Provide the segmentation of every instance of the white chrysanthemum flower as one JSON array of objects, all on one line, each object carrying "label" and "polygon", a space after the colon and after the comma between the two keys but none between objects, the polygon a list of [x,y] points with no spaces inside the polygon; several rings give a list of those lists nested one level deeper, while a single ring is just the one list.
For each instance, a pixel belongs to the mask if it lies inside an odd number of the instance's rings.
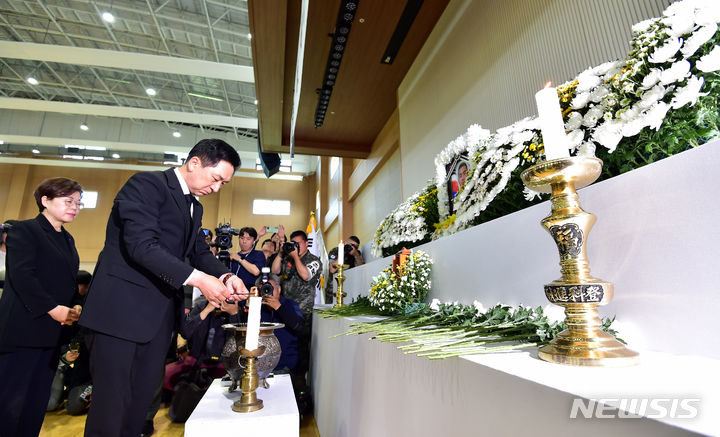
[{"label": "white chrysanthemum flower", "polygon": [[535,199],[537,197],[539,197],[540,193],[529,189],[528,187],[524,187],[523,191],[524,197],[527,201],[531,201]]},{"label": "white chrysanthemum flower", "polygon": [[699,59],[696,63],[696,67],[701,71],[707,73],[716,71],[720,69],[720,46],[716,45],[711,52],[704,56]]},{"label": "white chrysanthemum flower", "polygon": [[645,122],[645,117],[639,116],[634,119],[630,120],[623,125],[622,130],[622,135],[626,137],[631,137],[638,134],[646,125]]},{"label": "white chrysanthemum flower", "polygon": [[565,124],[565,129],[569,131],[572,131],[579,128],[581,126],[583,118],[581,114],[577,112],[571,112],[568,117],[568,120]]},{"label": "white chrysanthemum flower", "polygon": [[633,33],[640,33],[644,32],[649,29],[652,24],[659,20],[656,18],[651,18],[638,23],[632,26],[632,29]]},{"label": "white chrysanthemum flower", "polygon": [[547,304],[543,309],[543,313],[547,318],[549,322],[553,323],[557,322],[561,322],[565,320],[565,311],[563,307],[557,305],[551,304]]},{"label": "white chrysanthemum flower", "polygon": [[594,106],[588,110],[583,119],[582,125],[586,127],[591,128],[595,127],[598,121],[602,116],[603,112],[602,108],[598,106]]},{"label": "white chrysanthemum flower", "polygon": [[588,92],[598,86],[601,82],[601,78],[593,73],[591,68],[577,76],[578,84],[576,87],[577,92],[580,93]]},{"label": "white chrysanthemum flower", "polygon": [[571,131],[567,134],[567,138],[570,149],[576,149],[582,142],[584,138],[585,132],[583,129],[576,129]]},{"label": "white chrysanthemum flower", "polygon": [[692,107],[696,102],[699,97],[707,95],[709,92],[701,93],[700,90],[704,83],[704,78],[699,78],[693,75],[688,81],[687,85],[677,90],[671,104],[672,109],[677,109],[689,103]]},{"label": "white chrysanthemum flower", "polygon": [[597,66],[592,69],[592,73],[598,75],[598,76],[602,76],[606,74],[610,71],[616,69],[618,62],[616,61],[609,61]]},{"label": "white chrysanthemum flower", "polygon": [[480,301],[474,300],[473,302],[473,306],[474,306],[476,310],[478,315],[485,313],[487,311],[486,309]]},{"label": "white chrysanthemum flower", "polygon": [[665,43],[665,44],[655,49],[655,50],[649,59],[649,62],[654,63],[665,63],[670,61],[675,55],[682,46],[682,40],[678,38],[669,38]]},{"label": "white chrysanthemum flower", "polygon": [[711,23],[713,24],[706,25],[694,32],[692,36],[687,39],[681,50],[681,52],[685,58],[688,58],[694,54],[698,49],[715,35],[718,27],[716,23]]},{"label": "white chrysanthemum flower", "polygon": [[656,85],[647,91],[643,94],[641,100],[637,104],[638,108],[645,109],[649,108],[652,106],[665,96],[667,90],[661,85]]},{"label": "white chrysanthemum flower", "polygon": [[591,93],[590,98],[591,101],[596,103],[600,102],[603,98],[609,94],[609,91],[607,87],[603,86],[599,86]]},{"label": "white chrysanthemum flower", "polygon": [[694,7],[687,7],[678,8],[673,15],[666,17],[660,20],[670,28],[664,30],[672,37],[678,37],[692,32],[695,26],[695,20]]},{"label": "white chrysanthemum flower", "polygon": [[594,141],[606,148],[607,148],[611,154],[616,148],[622,137],[621,131],[623,126],[623,122],[618,120],[609,120],[597,127],[594,131],[591,137]]},{"label": "white chrysanthemum flower", "polygon": [[487,140],[491,136],[491,132],[487,129],[482,128],[479,124],[473,124],[468,127],[466,134],[467,140],[467,144],[470,146],[477,146],[481,140]]},{"label": "white chrysanthemum flower", "polygon": [[631,108],[626,108],[619,111],[616,114],[618,118],[626,122],[629,122],[638,118],[641,111],[636,107],[629,107]]},{"label": "white chrysanthemum flower", "polygon": [[525,131],[517,132],[512,136],[512,142],[516,144],[519,144],[524,143],[533,139],[534,134],[532,131],[526,130]]},{"label": "white chrysanthemum flower", "polygon": [[643,79],[641,89],[648,89],[656,85],[659,81],[662,74],[662,70],[657,68],[653,68]]},{"label": "white chrysanthemum flower", "polygon": [[590,93],[586,92],[584,93],[578,93],[573,99],[571,103],[571,107],[576,110],[580,109],[585,108],[588,103],[590,99]]},{"label": "white chrysanthemum flower", "polygon": [[690,62],[686,60],[682,60],[673,64],[670,68],[666,70],[661,74],[660,81],[661,84],[666,85],[672,84],[683,80],[690,75]]},{"label": "white chrysanthemum flower", "polygon": [[649,127],[657,131],[661,126],[667,113],[670,108],[669,104],[662,102],[658,102],[658,104],[652,107],[645,115],[645,124]]},{"label": "white chrysanthemum flower", "polygon": [[596,148],[594,143],[591,141],[587,141],[583,143],[582,143],[578,149],[577,156],[590,157],[594,157]]},{"label": "white chrysanthemum flower", "polygon": [[720,4],[715,0],[706,0],[698,3],[695,6],[695,22],[700,26],[711,25],[709,24],[720,23]]},{"label": "white chrysanthemum flower", "polygon": [[512,134],[513,134],[513,126],[505,126],[507,127],[500,128],[496,130],[494,145],[496,146],[505,144],[509,142]]}]

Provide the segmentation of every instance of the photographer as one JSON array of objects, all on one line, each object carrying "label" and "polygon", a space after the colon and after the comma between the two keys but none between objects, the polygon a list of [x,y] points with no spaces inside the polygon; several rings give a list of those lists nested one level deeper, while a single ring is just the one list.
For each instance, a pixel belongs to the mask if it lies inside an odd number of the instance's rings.
[{"label": "photographer", "polygon": [[[300,229],[291,234],[289,242],[283,245],[279,255],[274,260],[272,266],[272,272],[281,276],[285,297],[295,300],[300,306],[305,322],[303,331],[298,337],[299,355],[299,362],[297,371],[293,376],[293,384],[296,388],[301,390],[306,388],[305,374],[309,367],[309,363],[312,314],[316,288],[322,268],[322,264],[319,258],[309,252],[308,247],[307,234]],[[280,238],[284,238],[284,233],[279,233]]]},{"label": "photographer", "polygon": [[243,227],[239,232],[239,240],[240,252],[230,254],[231,263],[230,268],[233,273],[240,278],[249,290],[254,285],[260,274],[261,270],[265,265],[266,261],[265,256],[262,251],[252,249],[257,239],[257,233],[255,229],[251,227]]},{"label": "photographer", "polygon": [[[304,325],[303,315],[297,302],[281,295],[280,279],[277,275],[263,272],[256,282],[263,300],[261,315],[261,322],[274,322],[283,323],[286,327],[273,331],[281,345],[281,355],[280,360],[275,368],[275,372],[282,371],[294,371],[298,363],[298,337],[302,332]],[[269,268],[264,269],[269,272]]]}]

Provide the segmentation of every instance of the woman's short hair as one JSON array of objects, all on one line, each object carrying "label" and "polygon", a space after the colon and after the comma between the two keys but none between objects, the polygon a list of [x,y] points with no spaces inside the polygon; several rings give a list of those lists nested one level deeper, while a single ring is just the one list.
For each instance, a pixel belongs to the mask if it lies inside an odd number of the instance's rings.
[{"label": "woman's short hair", "polygon": [[50,200],[59,197],[67,197],[78,191],[82,195],[83,190],[80,184],[73,180],[66,178],[51,178],[43,181],[36,189],[33,194],[40,212],[42,212],[45,208],[42,203],[42,197],[45,196]]}]

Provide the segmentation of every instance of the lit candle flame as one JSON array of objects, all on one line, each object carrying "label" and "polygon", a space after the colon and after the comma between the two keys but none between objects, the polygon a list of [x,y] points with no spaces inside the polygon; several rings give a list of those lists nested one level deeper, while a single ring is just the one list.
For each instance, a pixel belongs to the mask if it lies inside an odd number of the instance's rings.
[{"label": "lit candle flame", "polygon": [[545,86],[544,88],[547,88],[551,86],[551,81],[548,81]]}]

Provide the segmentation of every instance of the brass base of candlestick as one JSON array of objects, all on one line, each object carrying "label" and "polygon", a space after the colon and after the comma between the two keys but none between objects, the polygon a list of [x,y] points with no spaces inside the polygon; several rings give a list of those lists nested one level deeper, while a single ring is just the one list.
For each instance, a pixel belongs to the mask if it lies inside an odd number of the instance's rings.
[{"label": "brass base of candlestick", "polygon": [[335,279],[336,279],[338,284],[338,288],[336,294],[336,303],[333,308],[345,306],[342,299],[348,295],[343,290],[343,285],[345,278],[344,273],[344,269],[348,268],[350,265],[337,265],[338,270],[338,274]]},{"label": "brass base of candlestick", "polygon": [[559,252],[562,277],[544,286],[546,296],[550,302],[564,307],[568,329],[562,332],[549,344],[540,349],[539,358],[550,362],[583,366],[606,366],[613,367],[637,364],[638,353],[628,349],[611,335],[601,330],[602,323],[597,311],[597,306],[607,304],[612,298],[614,293],[613,284],[591,276],[586,251],[587,236],[596,220],[594,215],[582,210],[576,190],[594,182],[600,174],[603,162],[597,158],[583,157],[573,157],[550,160],[534,165],[523,172],[521,178],[526,186],[535,191],[551,193],[551,214],[540,222],[555,240]]},{"label": "brass base of candlestick", "polygon": [[242,393],[240,400],[235,401],[232,406],[232,410],[236,412],[251,412],[259,410],[263,408],[263,401],[257,398],[256,390],[258,386],[259,378],[255,366],[255,361],[257,357],[263,354],[266,346],[261,346],[255,350],[249,351],[246,349],[240,349],[239,353],[243,356],[247,357],[246,371],[242,378],[240,386]]}]

